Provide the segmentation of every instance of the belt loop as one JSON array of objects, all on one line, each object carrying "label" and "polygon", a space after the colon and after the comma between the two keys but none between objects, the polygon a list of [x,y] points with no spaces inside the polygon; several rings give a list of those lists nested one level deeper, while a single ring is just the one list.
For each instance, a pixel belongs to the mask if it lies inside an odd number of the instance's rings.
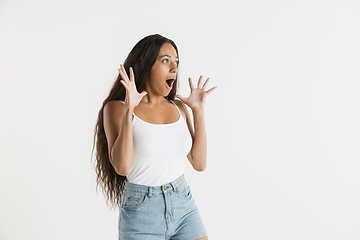
[{"label": "belt loop", "polygon": [[152,187],[149,187],[148,193],[148,197],[151,197],[152,191]]},{"label": "belt loop", "polygon": [[177,191],[177,188],[173,182],[169,183],[172,185],[174,193],[175,192]]}]

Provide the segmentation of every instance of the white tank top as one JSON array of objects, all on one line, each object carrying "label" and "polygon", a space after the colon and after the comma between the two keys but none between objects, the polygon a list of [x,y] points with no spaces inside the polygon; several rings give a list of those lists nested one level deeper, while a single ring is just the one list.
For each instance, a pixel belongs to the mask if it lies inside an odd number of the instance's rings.
[{"label": "white tank top", "polygon": [[154,124],[143,121],[133,113],[134,116],[132,124],[133,130],[133,137],[134,155],[132,164],[129,172],[126,179],[131,183],[149,186],[160,186],[173,181],[185,173],[185,161],[187,161],[187,156],[191,149],[192,145],[192,138],[187,126],[186,122],[179,109],[174,102],[170,100],[177,108],[180,116],[176,122],[168,124]]}]

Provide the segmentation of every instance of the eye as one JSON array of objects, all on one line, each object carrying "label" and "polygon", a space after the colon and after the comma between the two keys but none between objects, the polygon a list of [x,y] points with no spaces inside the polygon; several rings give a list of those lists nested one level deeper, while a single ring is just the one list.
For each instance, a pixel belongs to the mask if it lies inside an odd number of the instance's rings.
[{"label": "eye", "polygon": [[163,62],[166,61],[168,61],[168,59],[164,59]]}]

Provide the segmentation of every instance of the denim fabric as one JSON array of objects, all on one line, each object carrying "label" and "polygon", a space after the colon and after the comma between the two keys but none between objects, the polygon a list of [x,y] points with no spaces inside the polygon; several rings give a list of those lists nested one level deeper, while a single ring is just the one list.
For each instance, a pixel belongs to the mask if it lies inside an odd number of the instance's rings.
[{"label": "denim fabric", "polygon": [[172,182],[160,186],[152,187],[130,183],[125,181],[124,191],[121,201],[119,216],[119,239],[122,240],[175,240],[194,240],[207,235],[207,233],[201,218],[190,188],[185,179],[184,174]]}]

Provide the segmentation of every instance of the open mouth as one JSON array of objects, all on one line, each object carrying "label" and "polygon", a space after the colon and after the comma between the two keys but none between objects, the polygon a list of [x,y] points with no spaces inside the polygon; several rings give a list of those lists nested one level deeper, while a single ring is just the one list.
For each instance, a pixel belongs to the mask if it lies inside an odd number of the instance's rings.
[{"label": "open mouth", "polygon": [[170,79],[166,80],[167,87],[170,89],[172,89],[173,83],[175,80],[176,79]]}]

